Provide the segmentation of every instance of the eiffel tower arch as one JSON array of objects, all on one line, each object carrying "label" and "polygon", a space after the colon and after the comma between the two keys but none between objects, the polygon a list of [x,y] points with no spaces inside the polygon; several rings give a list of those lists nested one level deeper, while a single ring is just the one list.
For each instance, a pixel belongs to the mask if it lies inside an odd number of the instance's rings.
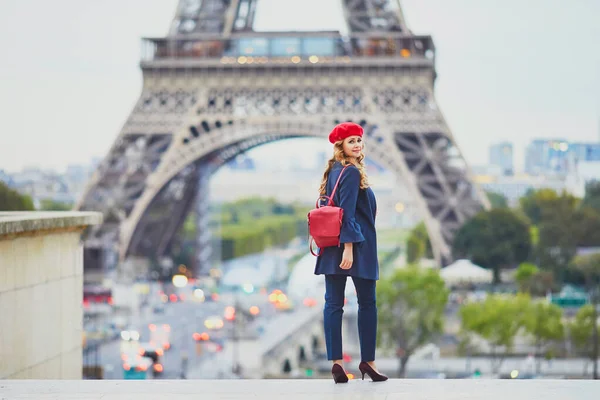
[{"label": "eiffel tower arch", "polygon": [[167,253],[187,214],[195,207],[198,227],[197,273],[206,273],[210,257],[210,232],[208,228],[208,180],[219,167],[239,154],[266,143],[297,137],[326,137],[332,127],[340,121],[355,121],[365,128],[367,154],[398,176],[398,183],[411,192],[422,213],[437,261],[445,263],[452,259],[450,245],[456,230],[479,209],[489,207],[488,200],[470,178],[469,170],[434,98],[435,48],[430,36],[413,34],[407,27],[398,0],[341,0],[349,32],[255,32],[252,28],[258,0],[180,0],[167,37],[144,39],[142,53],[143,89],[138,101],[109,152],[93,176],[76,209],[102,211],[105,218],[103,225],[91,229],[85,239],[86,267],[103,269],[109,264],[137,257],[159,257]]}]

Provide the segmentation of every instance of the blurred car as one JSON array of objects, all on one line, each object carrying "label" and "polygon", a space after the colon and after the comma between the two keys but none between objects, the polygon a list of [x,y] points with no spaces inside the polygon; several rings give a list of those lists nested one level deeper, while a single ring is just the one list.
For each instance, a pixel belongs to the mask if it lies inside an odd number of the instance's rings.
[{"label": "blurred car", "polygon": [[139,341],[140,337],[139,331],[135,330],[122,330],[120,334],[122,340],[127,341]]},{"label": "blurred car", "polygon": [[279,289],[275,289],[269,294],[268,299],[269,302],[274,305],[275,308],[280,311],[293,311],[294,307],[293,303],[288,296]]},{"label": "blurred car", "polygon": [[139,345],[140,335],[138,331],[134,330],[123,330],[120,334],[121,339],[120,350],[122,354],[124,353],[135,352]]},{"label": "blurred car", "polygon": [[152,362],[153,373],[156,375],[163,373],[164,369],[162,362],[162,357],[164,354],[163,348],[152,343],[140,343],[138,350],[138,354],[143,357],[149,358]]},{"label": "blurred car", "polygon": [[223,319],[219,316],[210,316],[205,319],[204,324],[205,327],[210,330],[218,330],[222,328],[223,328],[224,324]]},{"label": "blurred car", "polygon": [[149,373],[152,369],[153,363],[151,359],[147,357],[144,357],[137,353],[129,351],[121,354],[121,358],[123,362],[122,366],[124,379],[147,379]]},{"label": "blurred car", "polygon": [[205,301],[210,302],[218,302],[220,299],[219,293],[217,292],[212,292],[208,291],[208,293],[205,289]]},{"label": "blurred car", "polygon": [[292,302],[288,299],[285,301],[283,301],[275,303],[275,306],[277,310],[284,311],[293,311],[294,307]]},{"label": "blurred car", "polygon": [[158,324],[152,323],[148,325],[150,333],[150,343],[154,345],[161,346],[165,351],[170,349],[171,346],[170,339],[171,328],[169,324]]},{"label": "blurred car", "polygon": [[312,297],[305,297],[303,301],[304,306],[309,307],[314,307],[318,304],[316,299]]},{"label": "blurred car", "polygon": [[193,291],[193,295],[192,299],[196,302],[200,302],[201,303],[205,302],[206,298],[204,290],[200,288],[194,288]]},{"label": "blurred car", "polygon": [[155,363],[160,361],[160,357],[164,356],[164,351],[161,346],[157,346],[156,344],[148,342],[139,343],[138,352],[139,355],[150,358]]},{"label": "blurred car", "polygon": [[164,304],[160,303],[156,303],[153,307],[152,309],[153,313],[158,314],[164,314],[165,310],[165,308]]}]

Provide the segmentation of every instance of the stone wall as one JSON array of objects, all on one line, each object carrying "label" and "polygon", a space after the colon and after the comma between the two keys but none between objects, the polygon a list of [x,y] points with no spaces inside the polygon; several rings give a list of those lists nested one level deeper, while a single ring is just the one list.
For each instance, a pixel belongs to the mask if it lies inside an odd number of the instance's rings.
[{"label": "stone wall", "polygon": [[0,213],[0,379],[81,379],[82,365],[82,317],[83,261],[81,234],[86,226],[98,224],[103,220],[101,214],[86,212],[48,212]]}]

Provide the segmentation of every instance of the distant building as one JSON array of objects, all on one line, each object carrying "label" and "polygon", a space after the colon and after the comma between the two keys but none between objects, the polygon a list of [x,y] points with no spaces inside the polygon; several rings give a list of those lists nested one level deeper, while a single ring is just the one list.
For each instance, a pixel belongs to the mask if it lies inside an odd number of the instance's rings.
[{"label": "distant building", "polygon": [[596,163],[600,164],[600,142],[593,143],[575,142],[570,143],[563,139],[539,139],[533,141],[527,146],[525,158],[525,172],[531,175],[542,176],[566,176],[572,174],[578,174],[583,170],[588,171],[592,170],[597,171]]},{"label": "distant building", "polygon": [[502,194],[507,200],[510,206],[514,206],[518,204],[518,200],[530,189],[536,189],[548,188],[560,192],[564,190],[575,195],[579,195],[579,185],[574,185],[567,179],[560,177],[533,176],[527,175],[505,176],[477,175],[474,178],[483,190]]},{"label": "distant building", "polygon": [[68,190],[73,202],[77,201],[82,196],[87,184],[91,178],[96,167],[97,163],[92,162],[90,165],[68,165],[64,174],[62,177],[67,186]]},{"label": "distant building", "polygon": [[600,143],[570,143],[570,152],[572,155],[575,162],[600,162]]},{"label": "distant building", "polygon": [[571,160],[569,151],[570,147],[569,143],[563,139],[538,139],[533,141],[526,147],[525,162],[525,172],[531,175],[565,175],[570,172]]},{"label": "distant building", "polygon": [[594,180],[600,180],[600,143],[572,143],[570,147],[571,157],[573,161],[574,169],[574,175],[583,188],[587,182]]},{"label": "distant building", "polygon": [[600,180],[600,162],[595,162],[589,161],[587,162],[578,162],[577,164],[576,177],[581,181],[583,185],[587,182],[595,180]]},{"label": "distant building", "polygon": [[93,161],[91,165],[68,165],[63,173],[59,173],[52,170],[35,167],[28,167],[12,174],[6,179],[0,170],[0,180],[4,181],[12,188],[32,198],[35,207],[39,208],[42,201],[47,200],[51,200],[56,202],[72,204],[76,202],[83,192],[94,171],[94,164],[98,163]]},{"label": "distant building", "polygon": [[499,167],[502,175],[509,176],[514,174],[514,167],[513,144],[509,142],[503,142],[490,146],[489,151],[489,161],[490,165]]}]

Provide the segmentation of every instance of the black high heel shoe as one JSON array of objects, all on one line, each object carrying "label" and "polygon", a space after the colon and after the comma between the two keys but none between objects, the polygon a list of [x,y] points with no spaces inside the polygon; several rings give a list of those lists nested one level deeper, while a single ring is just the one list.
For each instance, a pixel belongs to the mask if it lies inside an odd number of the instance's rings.
[{"label": "black high heel shoe", "polygon": [[345,372],[343,368],[343,367],[338,364],[334,364],[332,368],[332,372],[333,378],[336,384],[339,383],[347,383],[348,381],[348,377]]},{"label": "black high heel shoe", "polygon": [[364,378],[365,374],[366,374],[371,378],[373,382],[379,382],[388,380],[388,377],[375,371],[367,362],[361,362],[359,365],[359,369],[362,374],[362,380],[364,380]]}]

